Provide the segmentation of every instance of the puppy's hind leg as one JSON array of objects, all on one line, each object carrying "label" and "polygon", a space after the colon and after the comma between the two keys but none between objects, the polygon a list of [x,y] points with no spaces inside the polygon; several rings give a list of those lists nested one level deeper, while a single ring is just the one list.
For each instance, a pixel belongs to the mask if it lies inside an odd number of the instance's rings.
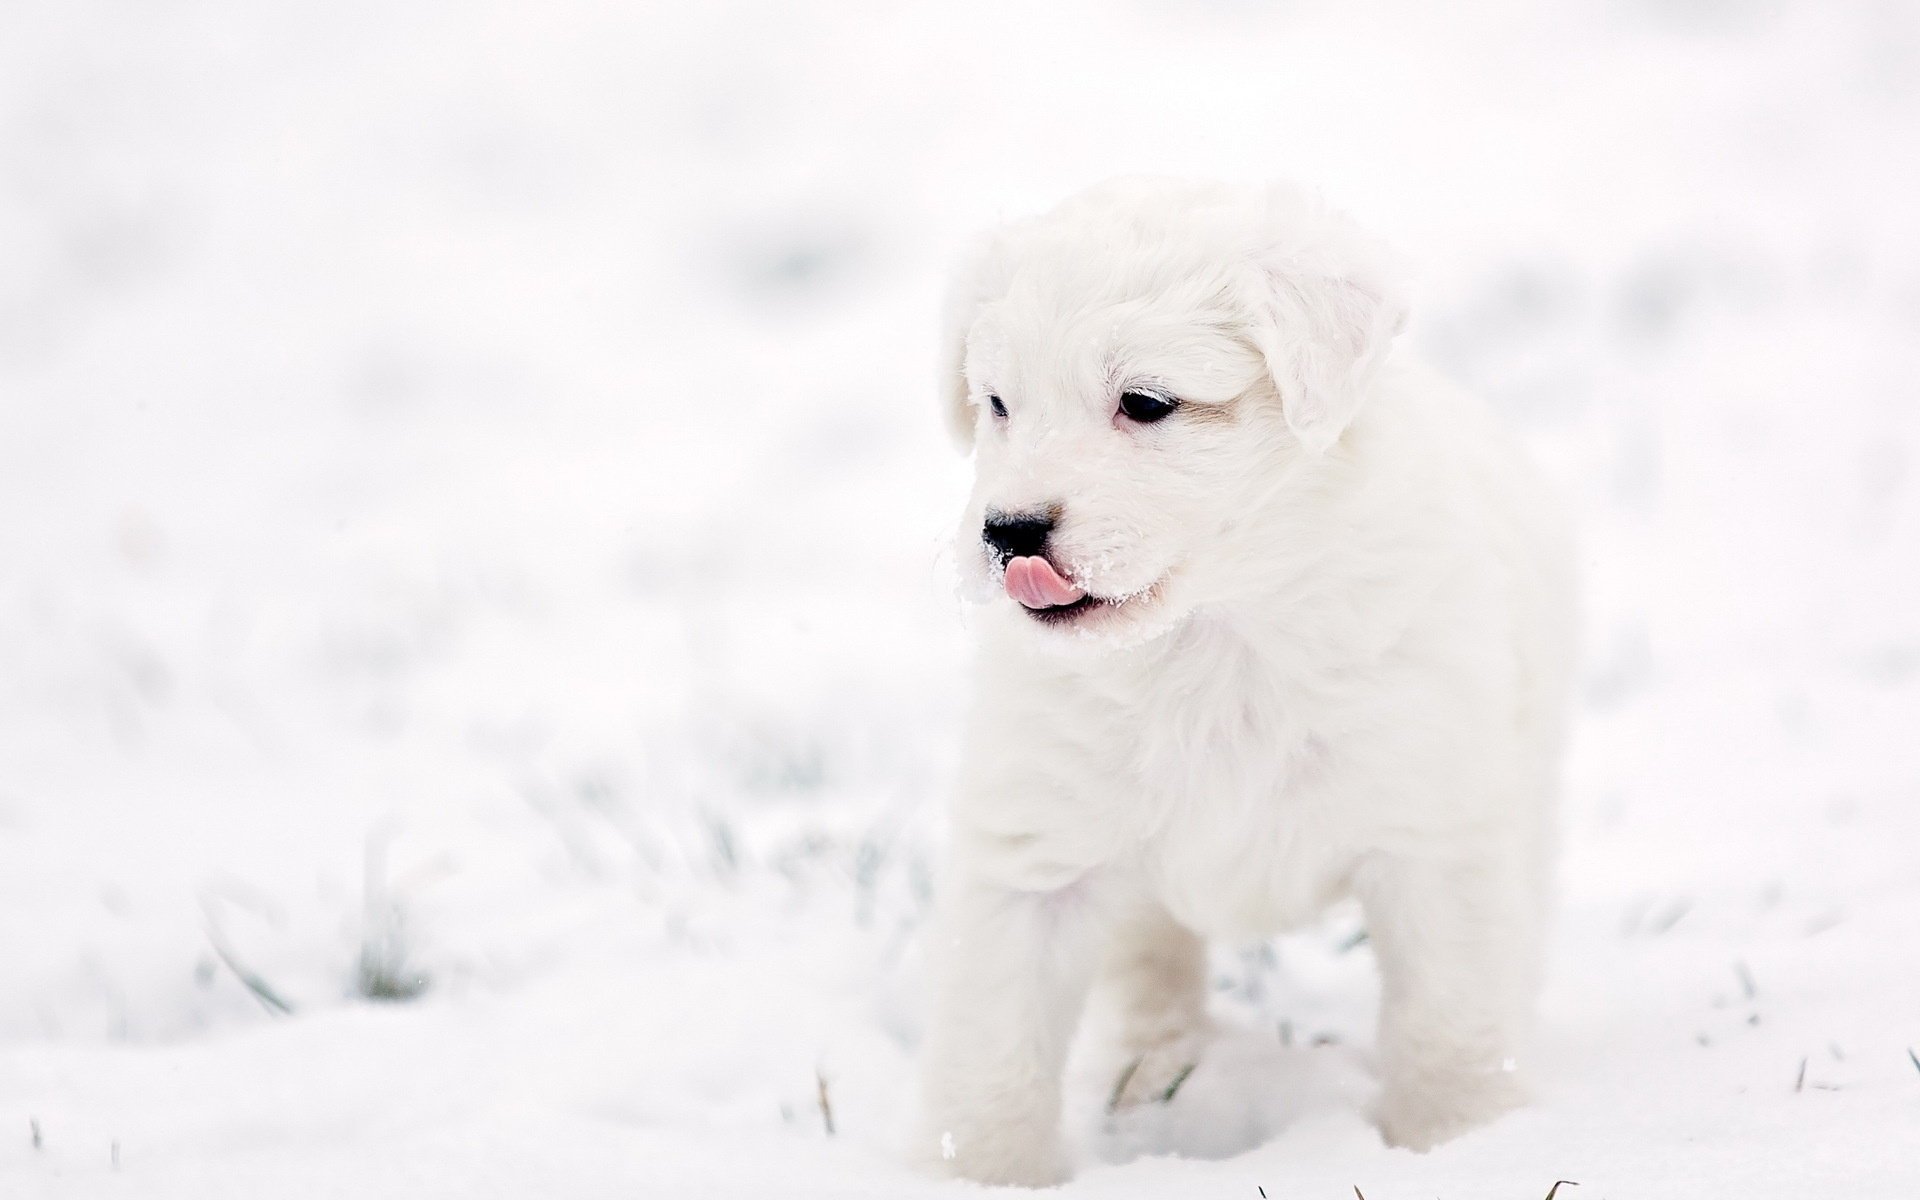
[{"label": "puppy's hind leg", "polygon": [[1526,1095],[1515,1063],[1537,991],[1544,901],[1538,869],[1515,839],[1508,843],[1484,846],[1447,863],[1387,855],[1370,862],[1356,881],[1382,977],[1379,1049],[1383,1087],[1377,1117],[1389,1144],[1426,1151],[1522,1103]]}]

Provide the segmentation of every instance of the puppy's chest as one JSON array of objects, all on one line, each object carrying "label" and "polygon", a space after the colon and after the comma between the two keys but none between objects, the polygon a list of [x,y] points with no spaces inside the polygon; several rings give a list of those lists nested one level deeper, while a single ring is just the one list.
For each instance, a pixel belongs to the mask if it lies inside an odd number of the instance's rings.
[{"label": "puppy's chest", "polygon": [[1218,653],[1187,664],[1147,691],[1137,715],[1135,769],[1148,812],[1144,865],[1159,896],[1184,924],[1220,938],[1261,936],[1311,918],[1342,892],[1350,865],[1332,793],[1338,788],[1325,745],[1305,719],[1299,697],[1248,658]]}]

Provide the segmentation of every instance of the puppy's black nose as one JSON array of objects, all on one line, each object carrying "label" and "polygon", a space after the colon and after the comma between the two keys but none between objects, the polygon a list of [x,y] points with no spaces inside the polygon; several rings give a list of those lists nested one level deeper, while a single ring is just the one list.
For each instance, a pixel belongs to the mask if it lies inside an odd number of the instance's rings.
[{"label": "puppy's black nose", "polygon": [[1046,513],[1012,514],[989,512],[984,523],[983,539],[996,555],[1003,566],[1014,557],[1042,555],[1049,534],[1055,523],[1054,517]]}]

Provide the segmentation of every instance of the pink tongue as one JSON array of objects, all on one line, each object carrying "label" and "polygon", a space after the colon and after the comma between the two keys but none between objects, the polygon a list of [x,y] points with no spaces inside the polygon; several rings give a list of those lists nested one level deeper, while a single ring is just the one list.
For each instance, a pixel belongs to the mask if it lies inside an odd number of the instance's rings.
[{"label": "pink tongue", "polygon": [[1007,594],[1029,609],[1043,609],[1070,604],[1083,598],[1087,594],[1061,577],[1044,557],[1030,556],[1013,558],[1006,564],[1005,583]]}]

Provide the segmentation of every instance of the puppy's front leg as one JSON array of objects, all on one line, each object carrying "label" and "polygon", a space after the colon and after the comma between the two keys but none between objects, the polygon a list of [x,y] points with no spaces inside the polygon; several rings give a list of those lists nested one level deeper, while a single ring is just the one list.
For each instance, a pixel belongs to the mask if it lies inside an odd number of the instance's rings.
[{"label": "puppy's front leg", "polygon": [[1514,1057],[1529,1020],[1537,982],[1543,902],[1537,869],[1513,848],[1484,848],[1463,861],[1441,863],[1387,856],[1368,864],[1356,881],[1383,980],[1378,1046],[1384,1087],[1377,1114],[1387,1142],[1425,1151],[1518,1105],[1526,1098]]},{"label": "puppy's front leg", "polygon": [[1144,899],[1128,907],[1113,928],[1096,996],[1103,992],[1117,1019],[1119,1043],[1127,1064],[1112,1096],[1113,1105],[1130,1105],[1152,1098],[1163,1098],[1195,1067],[1211,1031],[1206,1014],[1206,947],[1197,935],[1178,924],[1160,903]]},{"label": "puppy's front leg", "polygon": [[950,873],[933,944],[936,957],[932,1018],[922,1064],[925,1146],[949,1172],[983,1183],[1047,1186],[1064,1181],[1072,1173],[1061,1140],[1061,1079],[1067,1052],[1090,982],[1102,923],[1086,880],[1054,890],[1024,890],[991,881],[961,860]]}]

